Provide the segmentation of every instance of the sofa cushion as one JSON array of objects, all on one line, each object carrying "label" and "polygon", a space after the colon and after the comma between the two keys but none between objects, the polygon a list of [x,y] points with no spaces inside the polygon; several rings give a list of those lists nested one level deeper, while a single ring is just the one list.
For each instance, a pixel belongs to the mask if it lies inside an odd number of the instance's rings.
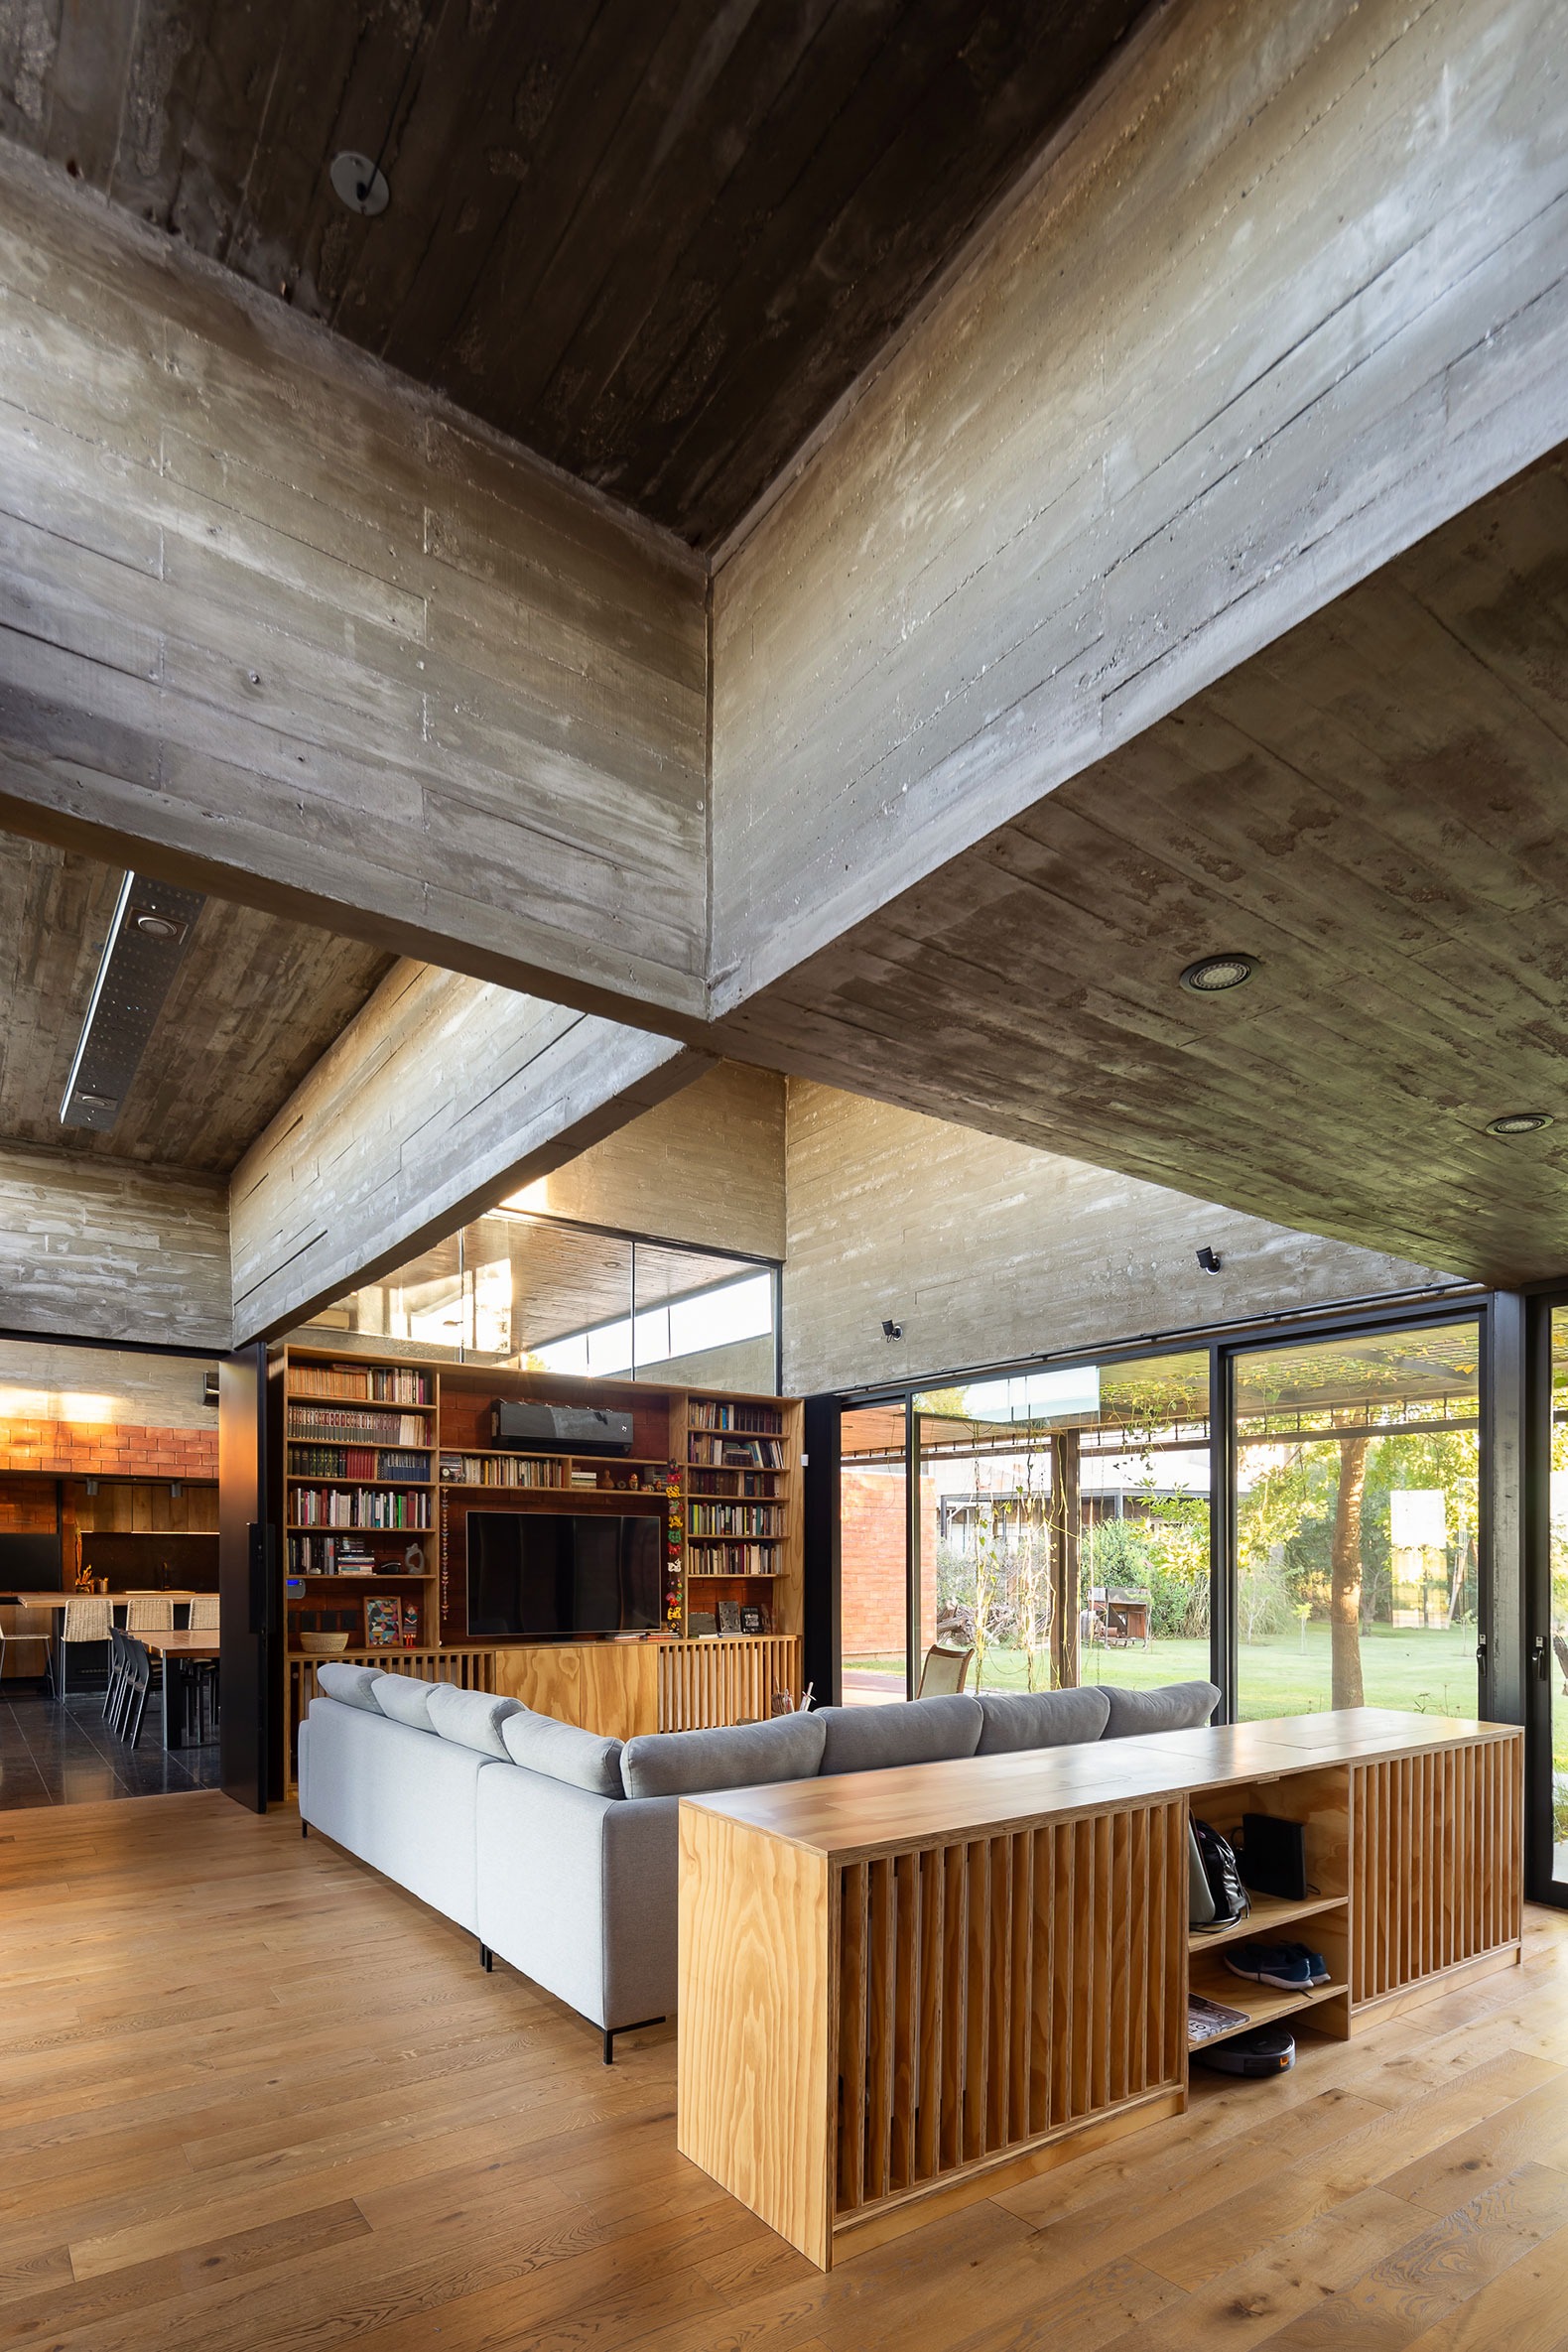
[{"label": "sofa cushion", "polygon": [[598,1795],[619,1798],[625,1794],[622,1775],[622,1743],[520,1706],[500,1727],[505,1750],[513,1762],[532,1770]]},{"label": "sofa cushion", "polygon": [[438,1685],[415,1677],[383,1672],[376,1674],[372,1687],[378,1710],[388,1718],[415,1730],[435,1732],[429,1710],[429,1696]]},{"label": "sofa cushion", "polygon": [[1094,1685],[1029,1693],[981,1693],[980,1699],[983,1720],[977,1753],[983,1755],[1041,1749],[1098,1741],[1105,1731],[1111,1709],[1105,1692]]},{"label": "sofa cushion", "polygon": [[508,1754],[501,1737],[501,1726],[512,1715],[520,1711],[520,1702],[513,1698],[461,1688],[452,1684],[440,1684],[429,1690],[427,1703],[431,1725],[441,1738],[504,1761]]},{"label": "sofa cushion", "polygon": [[1219,1687],[1208,1681],[1195,1681],[1141,1690],[1103,1685],[1111,1709],[1104,1737],[1109,1739],[1207,1726],[1221,1695]]},{"label": "sofa cushion", "polygon": [[973,1696],[955,1694],[880,1706],[827,1708],[820,1712],[827,1731],[821,1772],[828,1775],[970,1757],[977,1752],[983,1720],[980,1702]]},{"label": "sofa cushion", "polygon": [[621,1762],[626,1793],[634,1799],[718,1791],[815,1776],[821,1765],[825,1743],[824,1716],[799,1712],[752,1724],[678,1733],[642,1735],[626,1743]]},{"label": "sofa cushion", "polygon": [[339,1661],[320,1665],[317,1670],[318,1687],[324,1693],[337,1702],[377,1714],[381,1712],[374,1697],[373,1685],[383,1671],[376,1667]]}]

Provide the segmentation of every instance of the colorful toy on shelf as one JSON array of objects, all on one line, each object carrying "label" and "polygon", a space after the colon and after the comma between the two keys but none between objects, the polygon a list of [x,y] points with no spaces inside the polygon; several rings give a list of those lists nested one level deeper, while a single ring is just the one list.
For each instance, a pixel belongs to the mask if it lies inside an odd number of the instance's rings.
[{"label": "colorful toy on shelf", "polygon": [[678,1635],[682,1632],[683,1615],[684,1521],[681,1466],[672,1460],[665,1474],[664,1485],[667,1502],[667,1553],[665,1583],[665,1621]]}]

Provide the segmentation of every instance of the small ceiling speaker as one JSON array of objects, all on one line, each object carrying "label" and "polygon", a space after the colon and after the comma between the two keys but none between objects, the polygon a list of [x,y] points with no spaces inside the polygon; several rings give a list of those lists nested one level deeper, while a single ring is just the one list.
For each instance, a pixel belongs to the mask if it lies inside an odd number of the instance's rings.
[{"label": "small ceiling speaker", "polygon": [[329,180],[335,195],[348,209],[365,216],[374,217],[384,212],[390,201],[389,184],[373,159],[355,151],[342,151],[333,159],[329,169]]}]

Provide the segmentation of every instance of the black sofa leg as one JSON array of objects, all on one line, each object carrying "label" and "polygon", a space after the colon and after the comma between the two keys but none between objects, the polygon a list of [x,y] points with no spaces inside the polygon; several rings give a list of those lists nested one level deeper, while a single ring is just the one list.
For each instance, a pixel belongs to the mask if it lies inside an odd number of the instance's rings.
[{"label": "black sofa leg", "polygon": [[302,1839],[308,1838],[309,1834],[309,1824],[302,1816],[301,1825],[301,1831]]},{"label": "black sofa leg", "polygon": [[608,2066],[613,2064],[613,2040],[617,2032],[642,2030],[665,2022],[665,2018],[660,2016],[611,2029],[602,2029],[602,2063]]},{"label": "black sofa leg", "polygon": [[493,1972],[493,1952],[481,1943],[479,1947],[479,1958],[481,1967],[486,1973]]}]

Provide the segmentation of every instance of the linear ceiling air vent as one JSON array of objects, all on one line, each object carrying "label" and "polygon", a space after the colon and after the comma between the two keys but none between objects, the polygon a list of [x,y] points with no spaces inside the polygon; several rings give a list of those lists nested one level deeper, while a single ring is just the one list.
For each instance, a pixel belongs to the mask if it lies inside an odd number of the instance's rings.
[{"label": "linear ceiling air vent", "polygon": [[199,893],[133,872],[126,875],[115,909],[60,1111],[61,1124],[102,1133],[113,1128],[205,898]]}]

